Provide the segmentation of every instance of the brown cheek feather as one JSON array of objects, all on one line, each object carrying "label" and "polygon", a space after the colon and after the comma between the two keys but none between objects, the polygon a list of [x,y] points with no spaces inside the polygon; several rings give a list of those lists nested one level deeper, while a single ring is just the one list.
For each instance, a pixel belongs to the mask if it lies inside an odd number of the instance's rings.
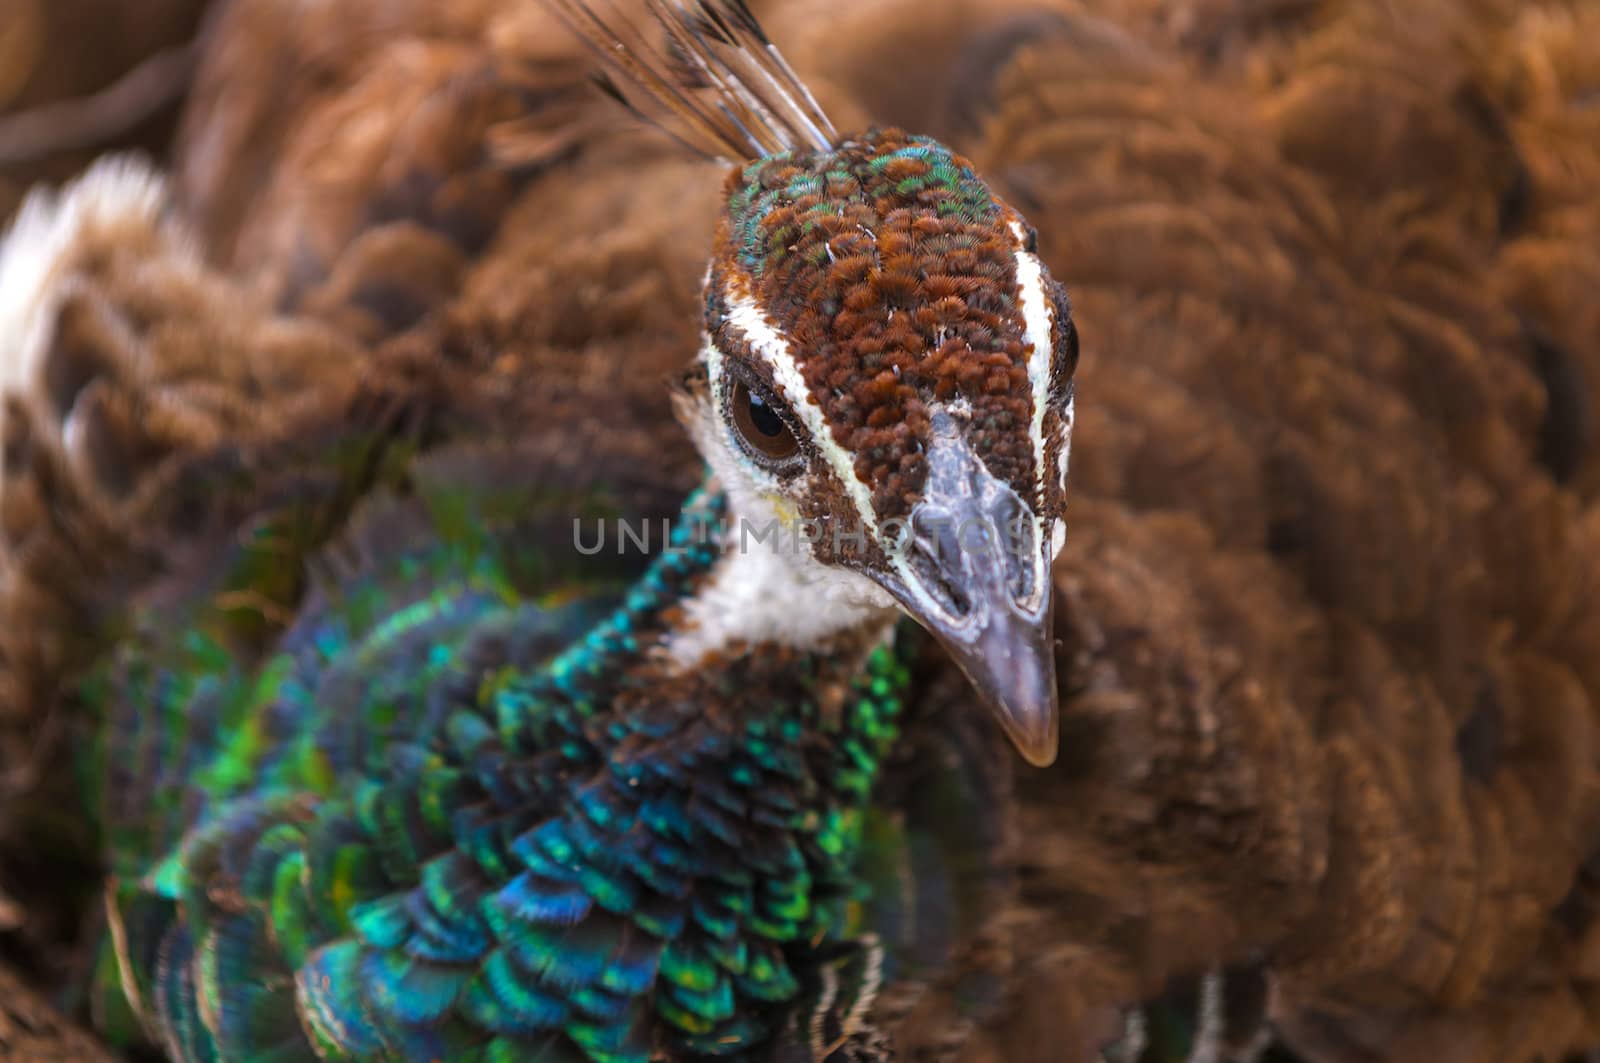
[{"label": "brown cheek feather", "polygon": [[829,472],[824,469],[812,474],[796,504],[802,518],[809,522],[815,533],[812,545],[812,554],[821,564],[861,569],[881,569],[887,567],[888,559],[881,546],[867,534],[843,485]]}]

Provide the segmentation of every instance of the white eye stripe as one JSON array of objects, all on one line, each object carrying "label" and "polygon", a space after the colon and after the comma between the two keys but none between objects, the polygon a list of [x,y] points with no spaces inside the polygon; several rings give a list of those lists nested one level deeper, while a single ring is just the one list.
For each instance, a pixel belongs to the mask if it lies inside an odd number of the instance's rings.
[{"label": "white eye stripe", "polygon": [[[809,435],[812,443],[846,489],[868,533],[876,537],[879,529],[868,488],[857,475],[854,461],[835,438],[818,405],[810,401],[810,393],[788,343],[771,325],[754,301],[735,291],[725,288],[726,315],[723,325],[738,330],[751,350],[770,369],[774,385]],[[719,360],[715,367],[708,358],[708,369],[719,379],[722,354],[711,341],[707,346],[716,353]]]},{"label": "white eye stripe", "polygon": [[1064,492],[1067,484],[1071,443],[1071,438],[1075,417],[1075,399],[1069,396],[1063,412],[1063,421],[1061,431],[1061,443],[1058,458],[1058,474],[1061,488]]},{"label": "white eye stripe", "polygon": [[[1063,492],[1065,488],[1075,404],[1070,397],[1061,415],[1060,442],[1054,470],[1045,463],[1049,452],[1044,437],[1044,421],[1049,408],[1055,354],[1053,342],[1056,308],[1046,289],[1044,269],[1036,254],[1020,249],[1027,244],[1027,232],[1019,222],[1011,221],[1011,228],[1020,246],[1015,254],[1017,285],[1026,328],[1025,339],[1032,348],[1028,356],[1028,370],[1033,403],[1030,427],[1030,442],[1038,464],[1041,486],[1051,474],[1058,476]],[[1064,523],[1057,522],[1049,539],[1048,558],[1054,558],[1064,546]],[[1036,530],[1043,542],[1047,515],[1042,506],[1034,517]],[[1048,579],[1049,566],[1046,560],[1043,578]]]},{"label": "white eye stripe", "polygon": [[[1031,346],[1027,364],[1032,394],[1033,409],[1030,430],[1030,440],[1040,463],[1042,475],[1045,452],[1043,426],[1049,403],[1052,369],[1054,360],[1053,341],[1054,307],[1046,292],[1043,269],[1036,255],[1020,249],[1015,253],[1017,285],[1026,328],[1025,339]],[[1020,245],[1026,243],[1027,232],[1019,222],[1011,221],[1010,226]]]}]

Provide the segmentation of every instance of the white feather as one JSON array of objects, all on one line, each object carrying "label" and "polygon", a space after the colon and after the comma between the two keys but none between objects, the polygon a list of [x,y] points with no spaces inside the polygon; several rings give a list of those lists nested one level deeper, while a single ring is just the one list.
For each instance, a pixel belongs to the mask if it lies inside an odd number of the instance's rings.
[{"label": "white feather", "polygon": [[[1048,407],[1053,360],[1052,327],[1053,310],[1051,302],[1046,296],[1043,268],[1036,255],[1019,249],[1015,255],[1017,281],[1026,330],[1025,340],[1029,347],[1027,366],[1032,391],[1033,409],[1029,435],[1036,455],[1045,454],[1043,424]],[[1012,221],[1010,227],[1020,244],[1026,239],[1026,232],[1018,222]]]},{"label": "white feather", "polygon": [[17,391],[25,387],[38,359],[48,346],[66,278],[76,266],[75,251],[92,232],[136,219],[155,224],[166,201],[166,186],[161,176],[137,159],[113,157],[100,162],[59,193],[44,188],[30,193],[0,245],[0,390]]},{"label": "white feather", "polygon": [[[42,188],[30,193],[0,244],[0,395],[28,393],[49,349],[60,307],[80,263],[79,252],[109,230],[131,227],[147,230],[159,228],[168,195],[164,178],[143,161],[128,157],[111,157],[100,161],[60,192]],[[193,262],[199,259],[176,237],[172,245]]]},{"label": "white feather", "polygon": [[[1044,422],[1048,409],[1054,353],[1052,340],[1054,305],[1046,296],[1043,266],[1037,256],[1024,250],[1018,250],[1015,255],[1017,280],[1026,329],[1025,339],[1029,346],[1028,369],[1032,393],[1033,411],[1030,427],[1030,442],[1039,462],[1041,478],[1051,472],[1043,467],[1044,457],[1048,452],[1044,438]],[[1061,441],[1055,473],[1065,491],[1074,413],[1073,403],[1070,399],[1062,413]],[[1058,556],[1065,543],[1065,523],[1058,520],[1050,531],[1050,557]],[[1020,246],[1025,243],[1028,234],[1019,222],[1011,221],[1010,227]],[[1048,514],[1036,513],[1036,530],[1040,538],[1044,536]]]}]

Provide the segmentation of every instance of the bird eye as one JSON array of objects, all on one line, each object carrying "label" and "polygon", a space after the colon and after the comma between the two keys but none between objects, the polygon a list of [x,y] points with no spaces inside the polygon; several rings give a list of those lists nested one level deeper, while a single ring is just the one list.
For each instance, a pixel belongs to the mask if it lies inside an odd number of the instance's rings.
[{"label": "bird eye", "polygon": [[776,402],[741,380],[735,382],[730,398],[734,427],[739,438],[753,456],[767,464],[784,463],[799,452],[799,443],[776,407]]}]

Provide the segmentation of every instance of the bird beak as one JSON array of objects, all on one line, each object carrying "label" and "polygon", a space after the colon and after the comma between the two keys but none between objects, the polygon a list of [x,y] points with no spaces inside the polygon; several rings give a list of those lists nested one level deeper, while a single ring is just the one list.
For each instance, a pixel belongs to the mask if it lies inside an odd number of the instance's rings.
[{"label": "bird beak", "polygon": [[929,476],[923,498],[911,511],[885,586],[904,609],[933,635],[954,658],[1023,757],[1040,768],[1055,761],[1058,744],[1057,697],[1048,559],[1030,508],[1011,487],[995,478],[962,440],[946,415],[935,417],[933,440],[928,452]]}]

